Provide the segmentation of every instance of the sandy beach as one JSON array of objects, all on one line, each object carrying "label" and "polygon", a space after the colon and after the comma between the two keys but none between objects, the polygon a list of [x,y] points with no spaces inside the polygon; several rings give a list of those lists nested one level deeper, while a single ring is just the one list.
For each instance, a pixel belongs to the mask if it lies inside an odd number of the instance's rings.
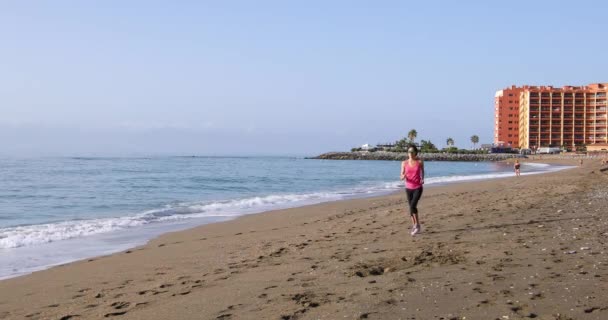
[{"label": "sandy beach", "polygon": [[[387,196],[329,203],[246,216],[235,220],[164,235],[143,246],[112,255],[75,262],[16,278],[0,281],[0,319],[290,319],[608,319],[608,171],[602,171],[596,159],[585,161],[584,166],[551,173],[433,187],[425,190],[419,207],[423,233],[411,237],[404,193]],[[570,161],[561,159],[560,163],[578,164],[578,160]]]}]

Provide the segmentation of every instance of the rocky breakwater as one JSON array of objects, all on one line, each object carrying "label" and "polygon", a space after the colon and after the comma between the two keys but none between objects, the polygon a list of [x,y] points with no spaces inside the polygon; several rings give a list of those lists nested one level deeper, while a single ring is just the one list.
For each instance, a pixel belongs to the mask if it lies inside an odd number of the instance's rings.
[{"label": "rocky breakwater", "polygon": [[[309,159],[345,160],[383,160],[402,161],[408,158],[407,153],[400,153],[376,151],[378,152],[331,152],[320,155]],[[426,161],[500,161],[512,158],[522,157],[517,154],[465,154],[443,153],[423,153],[419,156]]]}]

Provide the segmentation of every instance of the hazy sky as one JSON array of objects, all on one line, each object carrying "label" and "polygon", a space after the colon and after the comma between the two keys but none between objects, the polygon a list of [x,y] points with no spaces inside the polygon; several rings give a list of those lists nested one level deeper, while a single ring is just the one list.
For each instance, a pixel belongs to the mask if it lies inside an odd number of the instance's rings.
[{"label": "hazy sky", "polygon": [[470,135],[478,134],[482,143],[491,143],[493,127],[493,98],[495,91],[513,84],[581,85],[608,81],[608,6],[605,1],[586,1],[580,5],[572,1],[56,1],[3,1],[0,5],[0,155],[70,155],[201,154],[205,155],[244,154],[292,154],[311,155],[330,150],[346,150],[364,143],[391,142],[403,137],[414,127],[420,139],[429,139],[441,148],[451,136],[459,147],[470,147]]}]

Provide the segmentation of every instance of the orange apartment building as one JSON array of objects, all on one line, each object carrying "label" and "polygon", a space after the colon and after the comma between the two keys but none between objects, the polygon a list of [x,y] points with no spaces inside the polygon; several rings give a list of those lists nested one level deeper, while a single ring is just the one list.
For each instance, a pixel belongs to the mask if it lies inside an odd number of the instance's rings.
[{"label": "orange apartment building", "polygon": [[494,135],[494,145],[500,145],[505,144],[514,148],[519,148],[519,116],[520,96],[524,89],[513,86],[496,92],[495,97],[495,112]]},{"label": "orange apartment building", "polygon": [[[608,83],[598,83],[585,86],[566,86],[559,88],[548,86],[535,86],[511,87],[497,92],[495,96],[495,128],[494,143],[509,142],[513,148],[530,149],[536,149],[540,147],[559,147],[563,146],[569,149],[574,149],[579,145],[608,144],[608,120],[607,103]],[[514,106],[514,100],[518,100],[518,107]],[[513,116],[516,109],[518,114]],[[517,96],[519,99],[510,99]]]}]

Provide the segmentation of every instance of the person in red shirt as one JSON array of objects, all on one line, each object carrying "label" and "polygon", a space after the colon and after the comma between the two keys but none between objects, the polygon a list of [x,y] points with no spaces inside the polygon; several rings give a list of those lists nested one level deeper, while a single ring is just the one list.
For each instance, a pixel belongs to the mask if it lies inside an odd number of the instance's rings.
[{"label": "person in red shirt", "polygon": [[418,213],[417,204],[421,197],[423,191],[424,177],[424,165],[422,159],[418,157],[418,150],[415,145],[411,145],[408,149],[408,159],[402,162],[400,179],[405,181],[406,192],[409,206],[409,209],[413,225],[411,235],[415,235],[419,233],[421,229]]}]

